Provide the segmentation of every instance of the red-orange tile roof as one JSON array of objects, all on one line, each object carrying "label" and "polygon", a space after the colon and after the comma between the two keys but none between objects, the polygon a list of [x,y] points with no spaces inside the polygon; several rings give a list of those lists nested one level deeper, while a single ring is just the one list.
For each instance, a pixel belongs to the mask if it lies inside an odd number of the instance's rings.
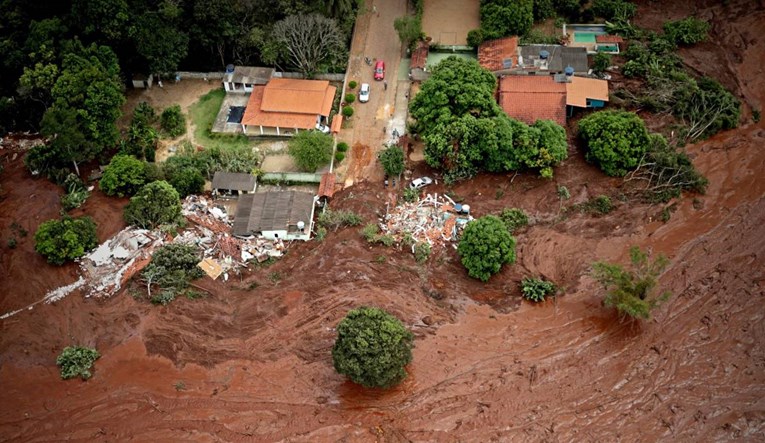
[{"label": "red-orange tile roof", "polygon": [[554,121],[561,125],[565,125],[566,117],[566,85],[562,83],[556,83],[551,76],[530,76],[513,75],[500,78],[499,95],[499,104],[510,117],[531,125],[537,120],[544,119]]},{"label": "red-orange tile roof", "polygon": [[578,77],[571,77],[571,82],[565,84],[567,93],[566,104],[572,106],[583,107],[587,107],[587,99],[592,99],[604,101],[609,101],[608,84],[606,80]]},{"label": "red-orange tile roof", "polygon": [[333,118],[330,127],[332,133],[339,133],[342,127],[342,123],[343,117],[341,114],[336,114]]},{"label": "red-orange tile roof", "polygon": [[429,51],[429,43],[425,41],[419,41],[417,48],[413,52],[411,56],[410,69],[421,69],[425,68]]},{"label": "red-orange tile roof", "polygon": [[335,192],[336,176],[332,173],[328,172],[322,175],[318,192],[318,197],[327,197],[331,198]]},{"label": "red-orange tile roof", "polygon": [[597,35],[596,38],[596,43],[623,43],[624,41],[622,37],[617,35]]},{"label": "red-orange tile roof", "polygon": [[[517,52],[518,42],[518,37],[513,36],[494,40],[487,41],[481,44],[478,49],[478,61],[481,66],[491,71],[497,71],[514,67],[518,65],[518,56]],[[512,66],[505,66],[504,61],[508,59],[512,61]]]},{"label": "red-orange tile roof", "polygon": [[329,81],[294,79],[272,78],[265,87],[261,107],[261,111],[274,112],[284,112],[319,115],[329,115],[336,88],[329,85]]},{"label": "red-orange tile roof", "polygon": [[254,86],[246,107],[241,123],[245,125],[286,128],[309,129],[314,129],[317,119],[317,114],[304,114],[281,112],[265,112],[261,110],[261,104],[265,87],[261,86]]}]

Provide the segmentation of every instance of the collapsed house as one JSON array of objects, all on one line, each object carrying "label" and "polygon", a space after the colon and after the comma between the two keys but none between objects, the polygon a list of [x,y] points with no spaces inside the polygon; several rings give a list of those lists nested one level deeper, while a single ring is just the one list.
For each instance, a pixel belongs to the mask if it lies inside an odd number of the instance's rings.
[{"label": "collapsed house", "polygon": [[455,202],[446,195],[428,194],[425,198],[413,203],[404,203],[391,209],[383,218],[380,224],[382,234],[391,235],[398,243],[403,243],[405,238],[409,237],[416,242],[424,242],[434,246],[456,241],[464,228],[473,218],[470,214],[470,207]]}]

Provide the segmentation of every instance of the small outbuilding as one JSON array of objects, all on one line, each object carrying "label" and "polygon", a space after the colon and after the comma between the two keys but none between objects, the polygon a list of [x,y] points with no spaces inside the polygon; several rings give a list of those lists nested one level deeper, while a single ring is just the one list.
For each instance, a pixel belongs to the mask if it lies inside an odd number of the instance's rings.
[{"label": "small outbuilding", "polygon": [[243,195],[239,200],[233,227],[233,235],[240,237],[259,236],[269,239],[296,240],[310,240],[317,197],[310,193],[295,191],[272,191],[268,192]]},{"label": "small outbuilding", "polygon": [[223,84],[227,93],[251,93],[255,85],[266,85],[276,70],[272,68],[259,67],[237,66],[229,65],[223,78]]},{"label": "small outbuilding", "polygon": [[142,74],[136,74],[132,76],[132,84],[133,88],[138,89],[150,89],[153,84],[153,74],[146,75]]},{"label": "small outbuilding", "polygon": [[236,197],[242,194],[250,194],[255,192],[257,185],[256,177],[248,173],[235,173],[219,171],[214,174],[212,185],[212,195],[218,197]]}]

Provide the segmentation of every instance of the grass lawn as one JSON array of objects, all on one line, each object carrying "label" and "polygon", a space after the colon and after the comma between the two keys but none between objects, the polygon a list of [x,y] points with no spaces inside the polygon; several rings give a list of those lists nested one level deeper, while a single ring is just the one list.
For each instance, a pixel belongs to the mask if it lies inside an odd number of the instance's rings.
[{"label": "grass lawn", "polygon": [[190,108],[190,117],[195,127],[194,132],[194,142],[207,148],[219,148],[224,149],[233,147],[237,148],[248,147],[253,147],[259,143],[249,139],[244,134],[228,135],[211,134],[211,129],[225,96],[225,91],[222,89],[216,89],[203,96],[195,103]]}]

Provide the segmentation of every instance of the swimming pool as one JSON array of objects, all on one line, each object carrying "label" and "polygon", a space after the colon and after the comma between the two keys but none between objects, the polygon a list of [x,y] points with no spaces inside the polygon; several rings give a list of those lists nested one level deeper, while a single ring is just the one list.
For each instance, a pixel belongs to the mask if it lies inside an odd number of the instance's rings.
[{"label": "swimming pool", "polygon": [[574,43],[595,43],[597,35],[603,34],[598,32],[574,31]]}]

